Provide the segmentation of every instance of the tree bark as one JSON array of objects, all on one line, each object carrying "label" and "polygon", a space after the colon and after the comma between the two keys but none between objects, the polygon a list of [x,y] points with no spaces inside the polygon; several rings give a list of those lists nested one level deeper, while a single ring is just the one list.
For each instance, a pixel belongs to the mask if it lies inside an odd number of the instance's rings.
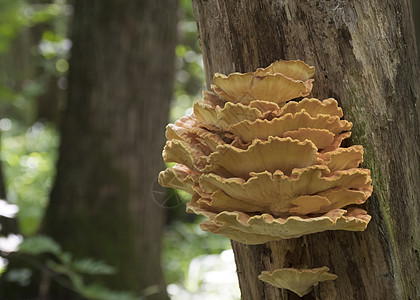
[{"label": "tree bark", "polygon": [[372,170],[374,194],[367,202],[367,211],[373,218],[365,232],[332,231],[305,236],[301,238],[250,246],[232,242],[243,299],[298,299],[292,292],[275,288],[258,280],[261,271],[282,268],[313,268],[327,266],[340,278],[319,285],[303,299],[420,299],[420,221],[419,102],[420,92],[419,73],[410,0],[372,0],[368,1],[354,0],[344,1],[232,0],[228,1],[206,0],[194,0],[193,5],[198,27],[208,86],[214,73],[249,72],[279,59],[300,59],[316,67],[314,87],[311,95],[321,99],[335,97],[344,109],[345,119],[354,122],[352,143],[364,145],[365,151],[364,167]]},{"label": "tree bark", "polygon": [[420,50],[419,52],[420,46],[420,1],[414,0],[412,0],[413,12],[414,22],[416,37],[416,42],[418,51],[419,61],[420,59]]},{"label": "tree bark", "polygon": [[[103,260],[118,269],[117,275],[102,279],[107,287],[120,290],[130,290],[141,294],[147,287],[157,286],[160,292],[149,299],[168,299],[160,265],[160,238],[164,221],[164,211],[152,198],[152,185],[162,167],[161,152],[164,142],[164,128],[167,123],[174,71],[174,51],[176,36],[176,21],[177,1],[167,0],[128,1],[108,0],[76,0],[74,4],[73,43],[69,79],[69,100],[62,126],[62,140],[56,180],[52,193],[43,228],[67,250],[77,257],[91,257]],[[54,294],[52,299],[65,299]]]}]

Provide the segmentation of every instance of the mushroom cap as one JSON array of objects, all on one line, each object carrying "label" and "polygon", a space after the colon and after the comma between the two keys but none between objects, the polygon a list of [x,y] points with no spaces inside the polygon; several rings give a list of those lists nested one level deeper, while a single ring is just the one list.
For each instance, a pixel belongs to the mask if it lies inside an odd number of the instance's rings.
[{"label": "mushroom cap", "polygon": [[191,194],[195,193],[193,187],[197,181],[198,175],[183,165],[179,164],[175,164],[173,167],[165,169],[164,171],[160,172],[158,177],[158,181],[161,186],[174,188],[179,189]]},{"label": "mushroom cap", "polygon": [[212,106],[200,101],[195,102],[193,107],[194,113],[201,122],[210,124],[218,127],[223,130],[227,130],[230,126],[239,122],[243,120],[249,120],[253,121],[264,116],[261,111],[256,108],[244,105],[240,103],[236,103],[227,102],[223,107],[217,106]]},{"label": "mushroom cap", "polygon": [[312,217],[306,216],[290,216],[286,218],[275,217],[269,214],[251,214],[240,211],[223,211],[219,213],[215,213],[199,207],[197,203],[199,199],[195,194],[192,200],[187,205],[187,211],[206,216],[209,220],[202,223],[201,229],[220,234],[237,241],[250,245],[283,239],[297,238],[309,234],[331,230],[364,231],[371,218],[364,210],[357,208],[350,208],[349,210],[335,209],[319,216]]},{"label": "mushroom cap", "polygon": [[279,206],[283,206],[286,208],[285,213],[292,207],[292,201],[296,198],[306,195],[314,195],[327,196],[333,198],[329,201],[334,205],[336,197],[328,194],[330,190],[347,190],[347,194],[355,192],[359,194],[358,202],[363,203],[371,193],[371,185],[370,170],[356,168],[339,171],[325,175],[322,173],[327,170],[327,166],[317,165],[304,168],[294,168],[289,177],[279,170],[272,173],[267,171],[256,173],[251,173],[251,177],[247,180],[237,177],[226,178],[212,173],[208,174],[202,174],[199,178],[199,185],[202,190],[211,195],[219,190],[230,197],[259,206],[270,207],[279,213]]},{"label": "mushroom cap", "polygon": [[290,290],[297,294],[298,296],[302,297],[310,292],[314,286],[318,285],[321,282],[333,280],[337,279],[339,277],[337,275],[329,273],[329,268],[324,266],[325,267],[310,269],[295,269],[291,268],[277,269],[273,271],[263,271],[258,277],[260,280],[268,283],[276,287]]},{"label": "mushroom cap", "polygon": [[219,73],[214,74],[212,89],[223,99],[235,103],[240,103],[248,105],[252,100],[260,100],[271,101],[277,103],[281,103],[295,98],[307,96],[310,92],[312,88],[312,79],[310,79],[314,74],[314,68],[309,66],[301,61],[277,61],[266,68],[258,70],[254,72],[244,73],[232,73],[227,76]]},{"label": "mushroom cap", "polygon": [[303,109],[299,112],[295,113],[288,113],[279,117],[274,118],[270,120],[266,119],[257,119],[253,121],[248,120],[244,120],[229,127],[229,130],[240,138],[243,142],[250,142],[255,139],[266,139],[270,136],[283,136],[284,133],[302,128],[326,129],[332,133],[337,134],[343,131],[347,131],[351,129],[352,123],[341,119],[337,116],[333,116],[326,114],[318,114],[314,117],[313,117]]},{"label": "mushroom cap", "polygon": [[331,116],[336,116],[340,118],[344,116],[343,115],[342,109],[338,106],[338,102],[333,98],[329,98],[322,100],[322,101],[316,98],[304,98],[299,101],[290,101],[285,104],[276,112],[277,116],[284,115],[288,113],[292,113],[293,114],[299,112],[303,109],[304,110],[313,117],[319,114],[327,114]]},{"label": "mushroom cap", "polygon": [[265,171],[274,172],[280,170],[286,174],[290,174],[294,168],[300,168],[310,166],[317,162],[317,148],[311,141],[307,140],[302,142],[288,138],[269,137],[267,141],[256,140],[245,150],[229,145],[221,145],[217,147],[216,151],[209,155],[208,160],[208,165],[203,170],[205,173],[212,172],[216,174],[230,174],[237,177],[248,178],[251,172],[260,172]]}]

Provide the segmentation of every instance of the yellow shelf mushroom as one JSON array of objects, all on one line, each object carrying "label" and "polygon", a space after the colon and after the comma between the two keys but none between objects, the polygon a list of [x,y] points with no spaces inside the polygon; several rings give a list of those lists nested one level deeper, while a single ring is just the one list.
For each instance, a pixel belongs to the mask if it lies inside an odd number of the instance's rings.
[{"label": "yellow shelf mushroom", "polygon": [[330,230],[363,231],[370,220],[370,215],[356,206],[365,202],[372,195],[372,183],[369,170],[358,167],[363,159],[363,147],[358,145],[347,147],[341,147],[342,141],[351,135],[352,123],[342,119],[343,113],[336,100],[332,98],[321,100],[314,98],[295,99],[311,94],[314,69],[301,61],[279,61],[250,73],[234,73],[229,75],[215,74],[212,87],[215,93],[205,90],[202,99],[194,103],[193,114],[181,118],[173,124],[167,126],[166,136],[168,140],[163,152],[164,161],[176,164],[159,174],[159,183],[164,186],[180,189],[192,194],[192,199],[187,205],[187,211],[208,217],[200,226],[204,230],[223,235],[233,240],[248,244],[258,244],[281,239],[295,238],[303,235]]}]

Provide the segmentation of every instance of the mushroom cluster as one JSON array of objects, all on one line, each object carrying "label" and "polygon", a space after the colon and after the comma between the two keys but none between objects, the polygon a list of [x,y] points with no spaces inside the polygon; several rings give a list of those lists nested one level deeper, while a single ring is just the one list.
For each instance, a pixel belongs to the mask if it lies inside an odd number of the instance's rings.
[{"label": "mushroom cluster", "polygon": [[363,146],[341,147],[342,141],[351,135],[352,123],[342,119],[343,113],[336,100],[332,98],[321,100],[306,97],[311,93],[314,69],[301,61],[277,61],[266,68],[260,68],[251,73],[234,73],[227,76],[216,73],[213,80],[213,92],[205,91],[202,99],[194,103],[193,112],[168,125],[166,133],[167,142],[163,152],[164,162],[176,164],[159,174],[159,182],[162,186],[180,189],[193,195],[187,206],[187,211],[208,217],[200,226],[204,230],[223,235],[231,239],[247,244],[258,244],[281,239],[295,238],[308,234],[330,230],[363,231],[370,220],[370,215],[356,206],[365,202],[372,192],[370,170],[358,168],[363,159]]}]

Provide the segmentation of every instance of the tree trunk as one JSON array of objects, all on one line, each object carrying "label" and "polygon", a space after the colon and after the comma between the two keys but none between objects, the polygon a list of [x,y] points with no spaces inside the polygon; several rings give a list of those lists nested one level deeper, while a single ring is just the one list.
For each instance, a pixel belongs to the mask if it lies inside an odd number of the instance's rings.
[{"label": "tree trunk", "polygon": [[[158,286],[160,293],[149,299],[167,299],[160,263],[160,238],[164,221],[164,210],[152,200],[152,185],[162,167],[161,152],[164,142],[164,128],[167,123],[174,71],[174,49],[175,45],[177,1],[165,0],[129,1],[107,0],[75,0],[74,8],[72,56],[70,62],[69,87],[69,100],[62,126],[62,140],[56,180],[51,196],[51,201],[46,213],[44,230],[60,243],[64,249],[79,257],[91,257],[103,260],[117,268],[118,274],[103,280],[109,288],[134,291],[140,293],[149,287]],[[64,299],[56,296],[51,299]]]},{"label": "tree trunk", "polygon": [[416,36],[416,42],[418,51],[419,61],[420,59],[420,50],[419,52],[420,46],[420,1],[416,0],[412,0],[413,10],[414,23]]},{"label": "tree trunk", "polygon": [[321,284],[303,299],[420,299],[420,207],[419,116],[418,112],[420,92],[419,73],[410,0],[375,0],[365,1],[357,0],[341,1],[233,0],[225,1],[207,0],[193,0],[193,6],[198,25],[208,87],[215,71],[227,74],[235,71],[246,72],[267,66],[277,59],[300,59],[316,67],[313,96],[324,99],[332,96],[341,102],[346,119],[354,123],[352,141],[365,147],[364,167],[372,170],[374,194],[367,202],[367,211],[373,216],[366,232],[354,232],[334,231],[315,234],[294,239],[254,246],[249,246],[236,242],[232,242],[243,299],[294,299],[299,298],[291,292],[275,288],[258,280],[261,271],[292,267],[297,268],[313,268],[327,266],[340,277],[336,280]]}]

